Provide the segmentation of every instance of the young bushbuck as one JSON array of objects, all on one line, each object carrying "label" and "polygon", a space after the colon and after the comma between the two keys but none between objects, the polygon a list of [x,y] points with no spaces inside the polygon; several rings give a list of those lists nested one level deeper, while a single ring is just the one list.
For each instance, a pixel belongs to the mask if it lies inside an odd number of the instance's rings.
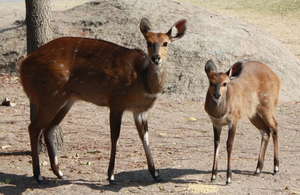
[{"label": "young bushbuck", "polygon": [[279,171],[278,148],[278,133],[277,122],[275,117],[275,113],[280,89],[280,80],[276,74],[266,65],[259,62],[252,61],[235,63],[227,72],[217,72],[217,68],[212,60],[210,60],[205,64],[205,69],[209,82],[209,86],[206,97],[205,106],[205,110],[208,114],[213,124],[214,138],[214,156],[211,181],[215,181],[217,173],[217,162],[221,130],[223,126],[227,125],[229,129],[227,143],[227,179],[226,184],[231,183],[232,172],[231,169],[231,154],[238,121],[244,117],[248,117],[252,124],[260,131],[262,136],[260,149],[257,166],[255,174],[260,174],[263,167],[267,145],[271,134],[273,138],[274,148],[274,174]]},{"label": "young bushbuck", "polygon": [[[152,106],[158,95],[162,90],[164,81],[164,67],[161,61],[167,57],[167,44],[182,37],[186,30],[186,20],[181,20],[174,24],[167,33],[157,33],[151,32],[151,26],[148,19],[143,18],[140,23],[140,29],[147,43],[148,51],[148,55],[138,49],[130,49],[106,41],[86,38],[70,37],[58,38],[46,44],[28,56],[22,61],[20,69],[21,81],[25,92],[30,100],[30,104],[34,105],[31,111],[32,121],[29,127],[29,131],[32,155],[32,160],[33,172],[35,179],[39,182],[43,181],[40,171],[40,165],[38,151],[38,145],[41,133],[43,130],[45,135],[45,140],[52,169],[55,175],[59,178],[63,178],[63,174],[60,170],[57,155],[53,141],[53,129],[61,122],[76,100],[82,100],[90,102],[100,106],[104,106],[109,107],[110,113],[111,149],[110,160],[107,173],[109,182],[114,182],[114,176],[113,175],[115,163],[116,147],[120,132],[121,122],[122,116],[124,111],[132,111],[136,127],[144,148],[150,173],[155,180],[159,181],[159,176],[158,172],[155,168],[149,146],[148,133],[147,117],[146,113]],[[177,28],[177,34],[173,35],[171,31]]]}]

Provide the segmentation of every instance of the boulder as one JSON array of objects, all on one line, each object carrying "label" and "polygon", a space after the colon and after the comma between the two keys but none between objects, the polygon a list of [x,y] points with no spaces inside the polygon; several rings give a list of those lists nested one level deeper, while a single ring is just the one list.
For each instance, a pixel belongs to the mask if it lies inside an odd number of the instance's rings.
[{"label": "boulder", "polygon": [[[205,97],[208,83],[204,69],[205,62],[209,59],[213,59],[221,70],[227,70],[234,62],[242,60],[256,60],[267,64],[278,74],[282,81],[281,101],[294,101],[300,99],[300,89],[298,86],[297,77],[300,71],[300,61],[285,47],[280,42],[273,38],[267,33],[255,26],[242,22],[235,18],[227,17],[209,12],[195,5],[185,1],[165,0],[103,0],[90,2],[63,12],[58,12],[55,14],[55,29],[56,37],[63,36],[83,36],[107,40],[124,46],[133,48],[137,47],[146,50],[146,44],[142,35],[139,30],[139,22],[142,17],[146,17],[152,22],[152,26],[158,31],[167,32],[172,25],[178,20],[184,18],[188,21],[188,29],[186,35],[181,39],[169,45],[169,54],[168,61],[164,64],[168,73],[165,89],[165,94],[174,94],[174,97],[182,97],[197,100],[203,100]],[[1,46],[0,68],[6,65],[2,55],[16,56],[23,52],[22,46],[25,46],[24,37],[20,36],[17,39],[19,47],[12,47],[12,44],[8,44],[9,48]],[[18,31],[19,34],[25,34],[20,32],[24,28],[19,28],[4,32],[0,36],[0,40],[4,33],[8,34],[12,31]],[[16,38],[10,35],[10,40],[6,39],[7,42],[16,42]]]}]

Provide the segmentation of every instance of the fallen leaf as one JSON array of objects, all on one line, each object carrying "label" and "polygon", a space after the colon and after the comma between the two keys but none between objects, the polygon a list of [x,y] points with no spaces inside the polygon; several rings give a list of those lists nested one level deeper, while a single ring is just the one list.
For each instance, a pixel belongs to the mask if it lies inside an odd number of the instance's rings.
[{"label": "fallen leaf", "polygon": [[160,191],[165,191],[165,190],[164,186],[160,185],[158,186]]},{"label": "fallen leaf", "polygon": [[0,147],[2,148],[0,149],[6,149],[12,147],[9,145],[5,145]]},{"label": "fallen leaf", "polygon": [[167,135],[167,133],[159,133],[159,136],[164,137],[168,136]]},{"label": "fallen leaf", "polygon": [[48,162],[46,161],[44,161],[40,164],[43,166],[47,166],[48,164]]},{"label": "fallen leaf", "polygon": [[202,194],[203,192],[203,194],[210,193],[214,193],[218,192],[218,187],[213,185],[199,184],[189,184],[188,186],[188,190],[193,193],[198,193]]},{"label": "fallen leaf", "polygon": [[190,117],[186,120],[191,121],[197,121],[198,119],[194,117]]}]

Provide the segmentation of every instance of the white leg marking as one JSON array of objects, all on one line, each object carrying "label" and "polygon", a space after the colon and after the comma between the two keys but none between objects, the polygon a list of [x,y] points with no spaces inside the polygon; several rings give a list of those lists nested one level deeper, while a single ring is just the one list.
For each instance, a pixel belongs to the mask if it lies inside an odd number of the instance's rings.
[{"label": "white leg marking", "polygon": [[217,160],[219,153],[219,144],[216,149],[216,160]]},{"label": "white leg marking", "polygon": [[147,131],[144,135],[144,140],[146,145],[148,146],[149,144],[149,136]]},{"label": "white leg marking", "polygon": [[137,117],[136,118],[139,123],[141,123],[143,119],[142,120],[142,116],[143,115],[139,114],[135,116]]},{"label": "white leg marking", "polygon": [[58,159],[56,155],[54,159],[54,163],[57,167],[58,165]]},{"label": "white leg marking", "polygon": [[258,174],[262,171],[258,168],[256,170],[257,175]]},{"label": "white leg marking", "polygon": [[231,179],[230,177],[227,179],[227,183],[231,183]]},{"label": "white leg marking", "polygon": [[59,176],[61,176],[62,178],[63,174],[62,171],[59,170],[58,172]]},{"label": "white leg marking", "polygon": [[115,180],[114,175],[111,175],[110,180],[113,181]]}]

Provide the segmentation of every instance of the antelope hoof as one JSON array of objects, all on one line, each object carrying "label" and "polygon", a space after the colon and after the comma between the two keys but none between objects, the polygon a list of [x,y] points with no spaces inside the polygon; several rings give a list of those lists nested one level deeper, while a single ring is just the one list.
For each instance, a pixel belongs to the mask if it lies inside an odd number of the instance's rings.
[{"label": "antelope hoof", "polygon": [[275,175],[279,172],[279,168],[276,166],[274,169],[273,175]]},{"label": "antelope hoof", "polygon": [[66,180],[68,177],[64,175],[60,176],[58,176],[58,179]]},{"label": "antelope hoof", "polygon": [[54,174],[60,179],[66,179],[66,178],[60,170],[59,170]]},{"label": "antelope hoof", "polygon": [[155,181],[156,182],[160,182],[162,180],[159,174],[159,170],[153,170],[155,171],[151,172],[151,174],[153,178]]},{"label": "antelope hoof", "polygon": [[256,169],[256,171],[254,173],[255,176],[259,176],[261,172],[261,170],[260,169]]},{"label": "antelope hoof", "polygon": [[107,179],[110,185],[116,185],[117,183],[114,177],[114,175],[112,175]]},{"label": "antelope hoof", "polygon": [[227,178],[226,185],[232,184],[231,183],[231,178]]},{"label": "antelope hoof", "polygon": [[41,175],[37,175],[39,176],[34,176],[34,177],[38,184],[44,184],[45,182],[44,176],[43,178]]},{"label": "antelope hoof", "polygon": [[112,185],[117,185],[118,184],[117,181],[113,180],[108,180],[109,184]]},{"label": "antelope hoof", "polygon": [[214,182],[216,179],[216,175],[212,175],[211,180],[211,182]]}]

